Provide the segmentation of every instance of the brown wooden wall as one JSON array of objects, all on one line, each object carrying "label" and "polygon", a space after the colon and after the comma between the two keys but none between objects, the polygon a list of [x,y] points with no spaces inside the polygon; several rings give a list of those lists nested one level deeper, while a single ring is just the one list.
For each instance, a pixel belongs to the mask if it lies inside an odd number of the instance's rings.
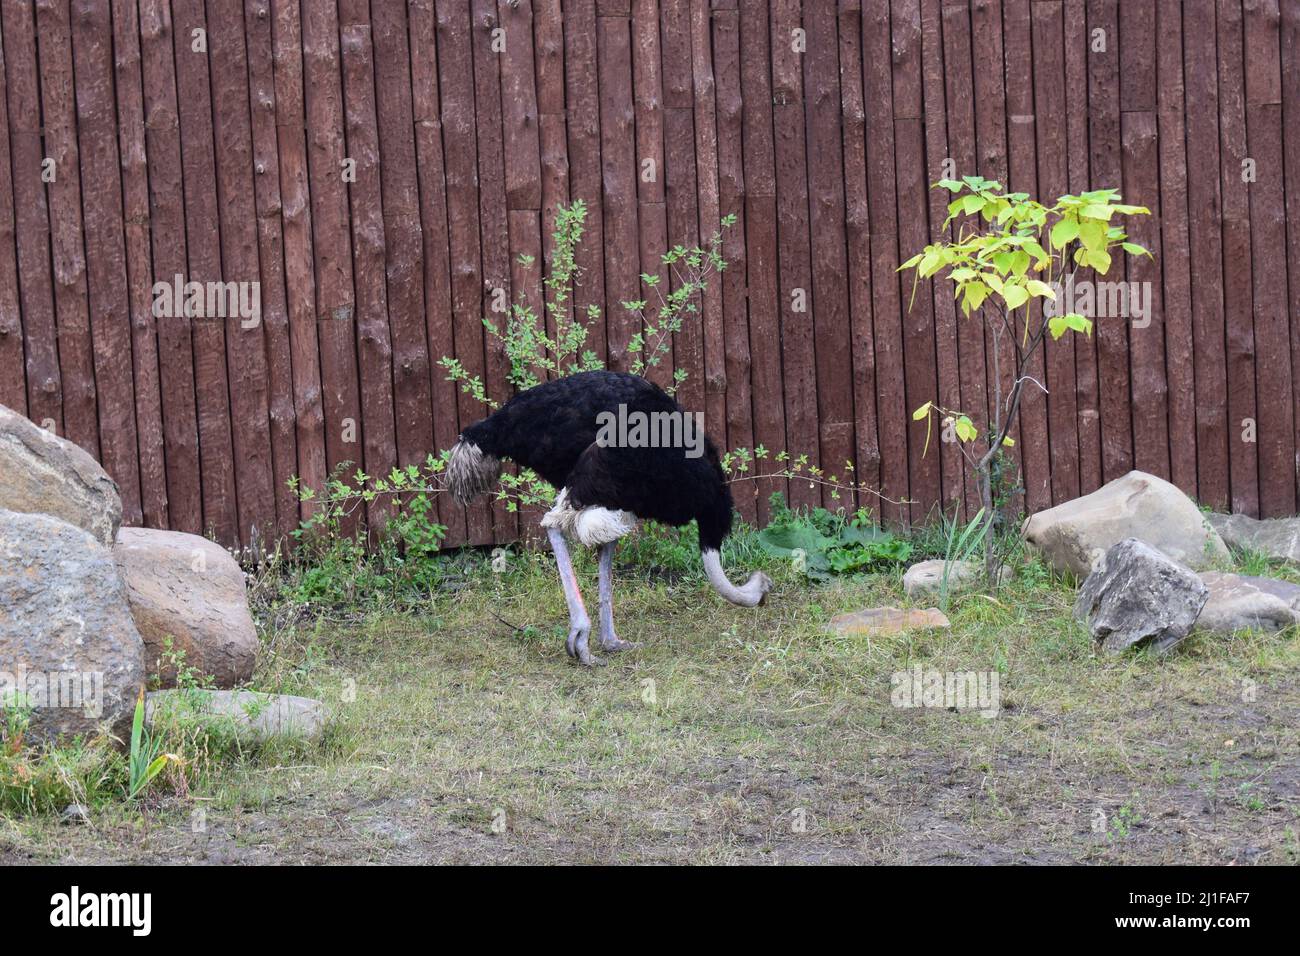
[{"label": "brown wooden wall", "polygon": [[[291,530],[300,519],[290,475],[316,485],[343,460],[377,474],[447,446],[482,410],[446,382],[435,360],[452,353],[502,395],[507,365],[480,323],[495,288],[538,295],[537,277],[516,260],[548,251],[555,205],[582,197],[590,209],[576,308],[608,305],[590,343],[616,369],[633,328],[622,308],[667,247],[708,237],[727,213],[739,217],[724,246],[731,265],[674,345],[673,361],[690,374],[680,394],[722,444],[806,452],[832,473],[854,459],[857,479],[911,505],[911,519],[963,495],[962,459],[944,442],[921,454],[925,431],[907,413],[929,399],[978,413],[990,400],[991,355],[979,326],[960,317],[947,287],[922,285],[911,310],[896,264],[938,235],[947,194],[927,191],[945,161],[1045,198],[1110,185],[1155,213],[1132,230],[1156,259],[1128,262],[1126,278],[1152,283],[1155,313],[1148,327],[1101,319],[1095,336],[1051,343],[1016,432],[1029,509],[1072,498],[1136,467],[1167,477],[1208,504],[1267,516],[1296,512],[1300,414],[1300,0],[532,0],[0,0],[0,400],[89,449],[120,483],[127,521],[248,542]],[[152,284],[179,274],[193,280],[260,281],[263,322],[152,318]],[[518,516],[482,505],[463,512],[444,503],[453,541],[507,539],[518,534]],[[737,484],[740,509],[751,519],[773,487]],[[795,503],[820,501],[824,493],[797,482]],[[343,159],[355,160],[355,182],[344,182]]]}]

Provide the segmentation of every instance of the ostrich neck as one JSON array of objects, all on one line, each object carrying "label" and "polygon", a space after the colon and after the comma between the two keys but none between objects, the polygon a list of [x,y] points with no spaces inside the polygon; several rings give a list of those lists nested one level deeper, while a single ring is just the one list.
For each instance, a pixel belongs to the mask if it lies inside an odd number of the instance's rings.
[{"label": "ostrich neck", "polygon": [[738,587],[731,582],[722,568],[719,551],[711,549],[702,551],[702,559],[708,580],[721,596],[732,603],[751,607],[756,605],[762,593],[755,593],[748,583],[745,587]]}]

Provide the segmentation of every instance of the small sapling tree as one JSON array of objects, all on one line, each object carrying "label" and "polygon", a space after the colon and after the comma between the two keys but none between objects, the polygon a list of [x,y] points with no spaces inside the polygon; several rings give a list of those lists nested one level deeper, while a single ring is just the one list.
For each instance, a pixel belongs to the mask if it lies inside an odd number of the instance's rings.
[{"label": "small sapling tree", "polygon": [[[980,429],[969,414],[928,401],[913,412],[913,420],[927,422],[926,452],[935,420],[954,436],[974,473],[985,516],[994,514],[994,473],[1001,450],[1014,444],[1010,434],[1026,385],[1048,389],[1028,372],[1047,334],[1056,340],[1068,333],[1092,334],[1093,320],[1082,313],[1055,308],[1060,290],[1073,288],[1078,268],[1091,268],[1099,277],[1108,274],[1118,252],[1150,256],[1146,249],[1128,240],[1125,230],[1113,223],[1126,216],[1150,213],[1145,207],[1123,204],[1116,189],[1102,189],[1060,197],[1049,207],[1021,192],[1007,193],[1000,183],[969,175],[959,180],[944,179],[933,185],[953,194],[944,228],[959,219],[956,239],[930,244],[898,268],[913,271],[912,300],[919,280],[940,276],[951,280],[964,317],[984,323],[992,346],[993,400],[982,443]],[[994,546],[995,525],[990,519],[984,529],[985,570],[991,583],[997,580]],[[1011,377],[1004,396],[1002,358],[1004,341],[1010,343]],[[1035,300],[1043,300],[1044,308],[1034,310]]]}]

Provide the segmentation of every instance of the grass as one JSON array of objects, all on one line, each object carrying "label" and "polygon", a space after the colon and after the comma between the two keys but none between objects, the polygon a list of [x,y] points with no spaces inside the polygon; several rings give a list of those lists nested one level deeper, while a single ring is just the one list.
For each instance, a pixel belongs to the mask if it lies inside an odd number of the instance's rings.
[{"label": "grass", "polygon": [[[183,743],[189,771],[138,805],[119,799],[112,755],[85,773],[67,769],[65,788],[28,807],[6,800],[0,824],[0,861],[301,862],[1087,862],[1146,863],[1300,862],[1300,784],[1296,634],[1190,638],[1174,656],[1099,656],[1070,613],[1074,591],[1033,563],[996,596],[954,595],[950,629],[879,638],[835,636],[825,625],[838,612],[884,604],[906,606],[898,572],[842,578],[816,588],[759,549],[751,532],[734,536],[725,560],[734,573],[762,566],[778,583],[766,606],[751,611],[727,605],[706,588],[690,538],[651,532],[627,543],[616,571],[616,619],[621,637],[644,643],[595,670],[575,668],[564,655],[565,607],[548,554],[513,551],[505,573],[494,573],[487,553],[467,552],[454,559],[420,610],[318,608],[310,612],[265,593],[259,603],[268,647],[255,682],[259,689],[319,696],[339,715],[324,744],[247,752],[226,743],[205,754],[203,737]],[[1002,692],[999,716],[891,706],[891,675],[917,665],[941,671],[997,671]],[[89,826],[59,825],[60,801],[75,797],[91,805]],[[579,564],[589,602],[595,599],[594,564],[586,554]]]}]

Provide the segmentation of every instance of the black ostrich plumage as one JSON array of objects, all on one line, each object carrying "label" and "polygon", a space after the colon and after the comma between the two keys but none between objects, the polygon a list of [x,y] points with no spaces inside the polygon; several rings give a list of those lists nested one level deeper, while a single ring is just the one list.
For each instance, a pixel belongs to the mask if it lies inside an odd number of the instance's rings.
[{"label": "black ostrich plumage", "polygon": [[628,511],[642,518],[678,527],[697,520],[701,549],[718,549],[731,528],[732,500],[714,443],[705,437],[703,455],[691,458],[684,447],[603,447],[597,444],[601,412],[618,414],[620,405],[628,412],[685,414],[677,402],[658,386],[636,375],[604,371],[578,373],[536,386],[515,396],[494,414],[464,430],[461,437],[491,456],[506,458],[531,469],[556,488],[568,488],[570,502],[575,508],[595,506]]}]

